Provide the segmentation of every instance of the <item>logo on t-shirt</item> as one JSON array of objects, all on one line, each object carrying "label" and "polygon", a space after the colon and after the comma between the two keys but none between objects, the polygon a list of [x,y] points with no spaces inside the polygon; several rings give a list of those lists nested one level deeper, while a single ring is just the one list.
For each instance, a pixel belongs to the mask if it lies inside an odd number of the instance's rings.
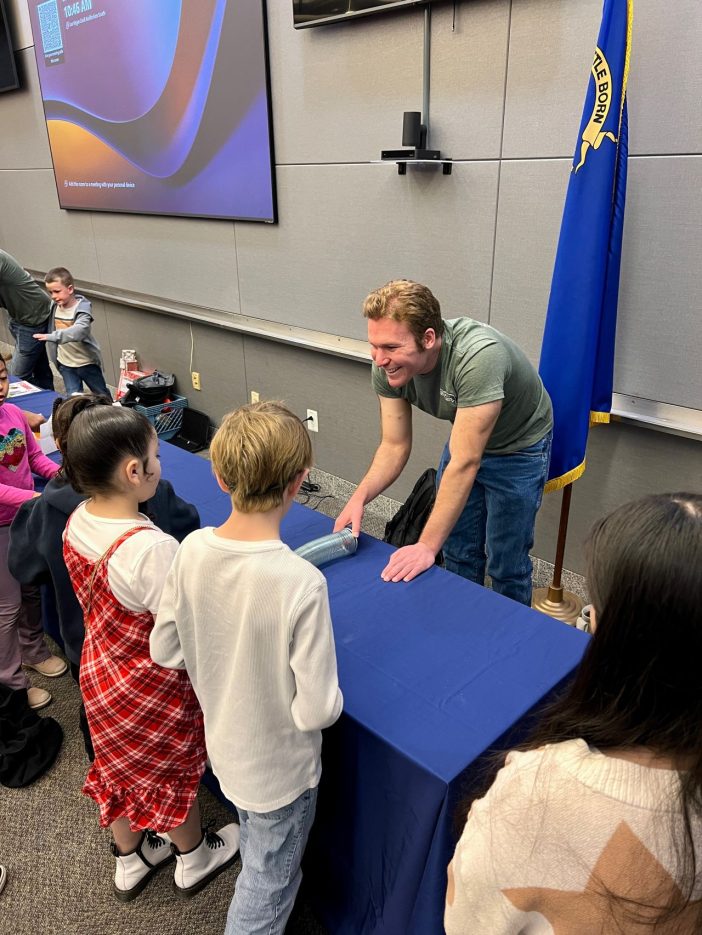
[{"label": "logo on t-shirt", "polygon": [[15,427],[9,431],[7,435],[0,436],[0,466],[7,468],[11,471],[15,472],[25,456],[26,450],[26,442],[24,433],[19,429]]},{"label": "logo on t-shirt", "polygon": [[457,402],[456,394],[451,393],[444,389],[440,389],[440,393],[441,397],[451,405],[455,406]]}]

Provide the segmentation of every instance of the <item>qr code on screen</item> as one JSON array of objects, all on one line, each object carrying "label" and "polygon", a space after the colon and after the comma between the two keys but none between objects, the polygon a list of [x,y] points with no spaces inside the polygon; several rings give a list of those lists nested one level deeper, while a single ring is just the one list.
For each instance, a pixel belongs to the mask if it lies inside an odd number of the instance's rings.
[{"label": "qr code on screen", "polygon": [[40,3],[37,7],[44,54],[57,51],[61,49],[63,44],[62,40],[57,0],[46,0],[46,2]]}]

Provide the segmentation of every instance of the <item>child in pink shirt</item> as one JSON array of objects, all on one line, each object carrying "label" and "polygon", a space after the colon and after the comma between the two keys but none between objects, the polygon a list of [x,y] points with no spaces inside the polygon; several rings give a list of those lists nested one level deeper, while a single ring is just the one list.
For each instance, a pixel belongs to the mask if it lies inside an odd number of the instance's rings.
[{"label": "child in pink shirt", "polygon": [[0,683],[16,690],[27,690],[29,705],[36,708],[43,707],[51,701],[51,695],[43,689],[31,686],[21,664],[50,677],[63,674],[68,666],[60,658],[52,655],[44,644],[41,619],[41,606],[38,591],[34,588],[24,588],[10,575],[8,565],[9,531],[12,520],[22,504],[35,495],[32,472],[49,479],[58,471],[58,465],[44,456],[29,427],[23,412],[14,405],[5,402],[10,388],[5,360],[0,355]]}]

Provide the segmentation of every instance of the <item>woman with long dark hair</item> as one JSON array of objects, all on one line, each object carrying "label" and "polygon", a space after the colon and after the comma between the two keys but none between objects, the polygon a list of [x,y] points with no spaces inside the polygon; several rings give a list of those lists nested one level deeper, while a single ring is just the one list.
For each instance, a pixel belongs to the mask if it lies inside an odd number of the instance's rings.
[{"label": "woman with long dark hair", "polygon": [[450,867],[445,920],[447,935],[498,935],[554,932],[569,935],[649,932],[688,935],[702,932],[702,637],[702,496],[682,493],[651,496],[624,505],[594,525],[588,541],[588,579],[594,610],[594,635],[569,690],[545,712],[533,736],[523,749],[511,752],[484,798],[474,801]]}]

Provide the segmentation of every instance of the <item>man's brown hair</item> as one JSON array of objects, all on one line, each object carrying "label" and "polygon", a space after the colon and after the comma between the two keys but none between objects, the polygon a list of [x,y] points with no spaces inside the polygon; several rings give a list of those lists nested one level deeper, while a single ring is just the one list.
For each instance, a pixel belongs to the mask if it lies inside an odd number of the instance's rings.
[{"label": "man's brown hair", "polygon": [[423,349],[423,341],[426,330],[431,327],[438,338],[443,334],[444,324],[441,314],[439,302],[430,290],[422,284],[406,280],[394,280],[375,290],[368,295],[363,304],[363,314],[365,318],[376,320],[387,318],[406,324],[412,333],[419,349]]}]

